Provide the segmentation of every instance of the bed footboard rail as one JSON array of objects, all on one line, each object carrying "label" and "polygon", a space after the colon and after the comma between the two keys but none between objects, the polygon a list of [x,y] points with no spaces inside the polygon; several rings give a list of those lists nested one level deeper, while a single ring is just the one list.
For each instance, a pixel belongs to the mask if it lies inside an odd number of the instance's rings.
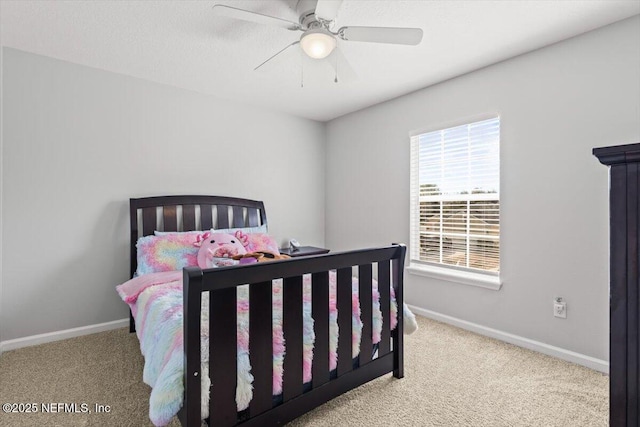
[{"label": "bed footboard rail", "polygon": [[[406,246],[396,244],[386,247],[328,254],[238,267],[227,267],[208,270],[187,267],[184,271],[184,335],[185,363],[184,375],[185,397],[179,417],[184,427],[201,426],[201,377],[201,307],[203,302],[209,305],[209,377],[211,381],[209,404],[209,426],[252,426],[281,425],[347,391],[389,372],[397,378],[403,377],[403,320],[402,315],[404,262]],[[239,417],[236,401],[237,373],[237,286],[249,284],[249,354],[253,384],[253,396],[248,409]],[[283,282],[282,326],[286,349],[283,365],[282,400],[278,403],[273,400],[272,280],[282,278]],[[303,380],[303,277],[306,273],[311,275],[311,306],[315,337],[312,366],[312,382],[305,387]],[[330,271],[336,271],[336,301],[338,330],[337,367],[335,373],[330,373],[329,350],[329,303]],[[352,279],[353,269],[357,269],[362,328],[359,357],[352,359]],[[382,328],[377,352],[372,339],[372,284],[377,275],[380,309],[382,313]],[[391,286],[398,306],[396,329],[391,331]]]}]

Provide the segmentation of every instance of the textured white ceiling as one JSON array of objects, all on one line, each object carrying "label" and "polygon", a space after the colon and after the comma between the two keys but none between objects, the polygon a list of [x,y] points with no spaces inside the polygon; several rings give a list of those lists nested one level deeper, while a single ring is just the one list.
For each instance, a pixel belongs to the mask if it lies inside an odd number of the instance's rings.
[{"label": "textured white ceiling", "polygon": [[214,16],[211,5],[219,3],[297,21],[296,0],[250,1],[14,1],[0,0],[1,41],[3,45],[72,62],[209,94],[222,98],[278,110],[317,120],[325,121],[631,16],[640,13],[640,0],[490,1],[388,1],[344,0],[336,21],[337,27],[348,25],[418,27],[424,29],[424,39],[418,47],[339,41],[339,47],[351,65],[352,73],[339,64],[339,83],[333,83],[333,70],[324,63],[302,57],[296,46],[254,73],[253,68],[283,47],[299,38],[300,33]]}]

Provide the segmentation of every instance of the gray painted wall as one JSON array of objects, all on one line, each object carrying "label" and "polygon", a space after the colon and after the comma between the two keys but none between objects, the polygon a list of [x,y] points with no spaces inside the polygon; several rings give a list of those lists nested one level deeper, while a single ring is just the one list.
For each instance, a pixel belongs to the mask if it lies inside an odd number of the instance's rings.
[{"label": "gray painted wall", "polygon": [[[5,340],[124,318],[128,314],[113,287],[128,278],[128,198],[159,194],[204,193],[265,199],[272,233],[283,241],[290,237],[339,250],[408,240],[409,131],[448,125],[492,111],[502,116],[502,291],[494,291],[407,275],[407,300],[414,305],[601,359],[607,359],[608,304],[607,170],[591,156],[591,147],[640,141],[640,18],[636,17],[332,121],[328,125],[219,100],[212,97],[10,49],[4,47],[2,117],[4,121],[2,166],[2,299],[0,303],[0,340]],[[551,316],[551,301],[556,295],[567,299],[569,318],[562,321]],[[306,173],[286,180],[291,161]]]},{"label": "gray painted wall", "polygon": [[[326,245],[335,250],[409,241],[409,131],[448,125],[485,113],[501,114],[501,273],[504,284],[500,292],[406,274],[406,299],[412,305],[608,361],[608,171],[591,154],[592,147],[639,142],[640,134],[640,17],[635,17],[583,35],[331,121],[327,128]],[[552,316],[552,300],[560,295],[568,302],[568,319],[557,319]]]},{"label": "gray painted wall", "polygon": [[[10,49],[4,48],[3,88],[4,150],[2,158],[2,220],[4,226],[0,339],[5,340],[127,318],[127,308],[117,296],[114,287],[128,278],[128,198],[168,194],[216,194],[265,200],[271,234],[282,240],[294,237],[307,244],[324,245],[325,124],[223,101],[204,95]],[[287,180],[291,162],[304,173]]]}]

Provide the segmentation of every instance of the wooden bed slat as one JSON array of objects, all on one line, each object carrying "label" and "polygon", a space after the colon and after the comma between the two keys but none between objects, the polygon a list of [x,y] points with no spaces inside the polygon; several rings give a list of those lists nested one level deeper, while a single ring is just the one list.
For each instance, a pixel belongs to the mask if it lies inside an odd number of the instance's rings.
[{"label": "wooden bed slat", "polygon": [[210,292],[210,310],[209,327],[210,335],[209,358],[210,369],[209,373],[212,385],[210,390],[209,413],[214,414],[217,422],[215,426],[234,426],[237,422],[237,405],[235,401],[237,381],[237,350],[236,287]]},{"label": "wooden bed slat", "polygon": [[283,364],[283,401],[285,402],[294,398],[302,394],[303,388],[303,324],[302,285],[302,276],[296,276],[284,279],[283,300],[283,325],[284,337],[286,345],[286,352]]},{"label": "wooden bed slat", "polygon": [[352,273],[352,268],[341,268],[337,270],[336,303],[338,312],[337,317],[338,328],[337,369],[337,373],[338,377],[352,371]]},{"label": "wooden bed slat", "polygon": [[243,208],[240,206],[234,206],[232,207],[233,217],[233,227],[236,228],[241,228],[245,227],[244,217],[243,212]]},{"label": "wooden bed slat", "polygon": [[329,272],[321,272],[312,274],[312,316],[314,320],[315,343],[314,344],[314,355],[312,365],[312,383],[314,389],[328,382],[330,377],[329,362]]},{"label": "wooden bed slat", "polygon": [[191,231],[196,230],[195,207],[194,205],[183,205],[182,209],[183,225],[183,231]]},{"label": "wooden bed slat", "polygon": [[149,207],[147,208],[143,208],[142,211],[143,212],[142,217],[143,222],[142,226],[143,236],[147,236],[152,235],[157,228],[157,222],[156,207]]},{"label": "wooden bed slat", "polygon": [[200,208],[201,227],[204,232],[213,228],[212,215],[212,205],[201,205]]},{"label": "wooden bed slat", "polygon": [[263,282],[250,285],[249,296],[250,311],[249,318],[249,349],[251,372],[254,378],[253,385],[253,397],[250,403],[250,413],[252,417],[270,409],[272,405],[273,375],[273,360],[265,355],[273,354],[272,341],[272,287],[271,282]]},{"label": "wooden bed slat", "polygon": [[359,298],[361,313],[361,317],[363,325],[361,339],[359,361],[361,366],[371,361],[372,355],[372,264],[359,265]]},{"label": "wooden bed slat", "polygon": [[251,208],[247,208],[248,226],[251,227],[255,227],[260,225],[259,222],[259,218],[258,213],[259,215],[258,209]]},{"label": "wooden bed slat", "polygon": [[217,224],[216,229],[223,229],[230,228],[229,225],[229,217],[228,213],[229,207],[226,205],[218,205],[217,208]]},{"label": "wooden bed slat", "polygon": [[164,231],[177,231],[177,213],[176,206],[163,206],[163,213]]},{"label": "wooden bed slat", "polygon": [[390,352],[390,265],[389,261],[382,261],[378,263],[378,287],[380,298],[380,307],[383,319],[381,335],[381,339],[378,351],[378,357],[382,357]]}]

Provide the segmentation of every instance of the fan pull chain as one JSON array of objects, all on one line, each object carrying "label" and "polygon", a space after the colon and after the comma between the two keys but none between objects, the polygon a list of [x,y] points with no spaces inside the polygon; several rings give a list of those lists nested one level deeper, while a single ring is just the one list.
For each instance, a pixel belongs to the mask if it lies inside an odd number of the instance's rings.
[{"label": "fan pull chain", "polygon": [[334,83],[338,83],[338,58],[336,54],[334,54],[335,58],[335,74]]}]

